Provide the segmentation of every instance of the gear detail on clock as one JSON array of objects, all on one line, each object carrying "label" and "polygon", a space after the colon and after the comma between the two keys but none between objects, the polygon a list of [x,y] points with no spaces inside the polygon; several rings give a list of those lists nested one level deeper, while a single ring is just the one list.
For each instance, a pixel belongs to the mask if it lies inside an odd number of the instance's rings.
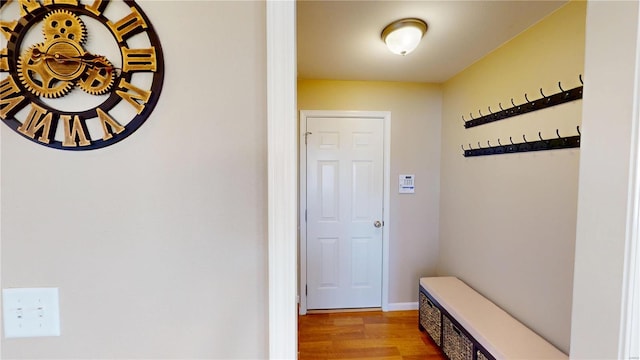
[{"label": "gear detail on clock", "polygon": [[100,95],[109,92],[114,83],[117,69],[104,56],[96,55],[87,52],[82,48],[87,36],[86,27],[80,18],[71,12],[64,10],[56,10],[47,15],[43,22],[44,43],[36,44],[32,46],[22,54],[18,61],[18,75],[25,88],[35,95],[47,98],[58,98],[64,96],[76,85],[85,92],[94,95]]}]

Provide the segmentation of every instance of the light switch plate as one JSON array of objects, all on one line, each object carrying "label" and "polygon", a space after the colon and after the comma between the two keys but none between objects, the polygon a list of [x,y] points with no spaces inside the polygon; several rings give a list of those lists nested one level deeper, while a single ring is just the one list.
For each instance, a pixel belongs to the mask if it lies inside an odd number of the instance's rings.
[{"label": "light switch plate", "polygon": [[4,334],[5,338],[43,337],[48,336],[60,336],[59,295],[58,288],[11,288],[2,290],[3,302],[3,312]]}]

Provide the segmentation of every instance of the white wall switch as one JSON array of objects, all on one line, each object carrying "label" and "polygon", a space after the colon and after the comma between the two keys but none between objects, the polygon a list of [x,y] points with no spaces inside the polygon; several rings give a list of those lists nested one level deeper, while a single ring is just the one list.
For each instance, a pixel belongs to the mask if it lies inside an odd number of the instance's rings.
[{"label": "white wall switch", "polygon": [[3,302],[3,312],[4,334],[5,338],[43,337],[46,336],[60,336],[59,303],[59,299],[58,288],[10,288],[2,290]]}]

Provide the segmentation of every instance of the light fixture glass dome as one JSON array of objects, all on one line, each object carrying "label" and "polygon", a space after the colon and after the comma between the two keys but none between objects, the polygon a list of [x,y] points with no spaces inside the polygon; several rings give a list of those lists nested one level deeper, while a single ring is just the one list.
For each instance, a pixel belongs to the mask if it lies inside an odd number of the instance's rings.
[{"label": "light fixture glass dome", "polygon": [[382,38],[391,52],[404,56],[415,50],[427,29],[427,24],[422,20],[413,18],[409,18],[396,21],[386,26],[381,35]]}]

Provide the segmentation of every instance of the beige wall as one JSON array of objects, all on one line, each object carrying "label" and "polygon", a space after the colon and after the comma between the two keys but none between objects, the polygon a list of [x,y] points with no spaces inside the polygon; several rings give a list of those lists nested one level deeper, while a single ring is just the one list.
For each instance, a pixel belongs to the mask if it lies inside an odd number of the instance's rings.
[{"label": "beige wall", "polygon": [[[571,334],[571,357],[575,359],[638,359],[638,334],[624,338],[627,322],[634,319],[637,332],[639,318],[629,315],[631,284],[635,281],[635,301],[639,298],[638,239],[638,91],[639,81],[638,44],[639,2],[621,1],[593,1],[588,4],[587,19],[585,72],[590,75],[586,79],[583,114],[584,133],[581,152],[579,192]],[[634,350],[623,353],[625,339],[628,345],[635,341]],[[635,249],[635,272],[633,255]]]},{"label": "beige wall", "polygon": [[[440,180],[440,148],[441,90],[439,85],[412,83],[348,81],[298,80],[298,110],[338,110],[391,111],[391,183],[390,204],[389,295],[390,306],[417,302],[418,277],[435,275],[438,250],[438,211]],[[416,194],[398,194],[398,174],[416,174]]]},{"label": "beige wall", "polygon": [[541,98],[539,88],[547,95],[559,92],[558,81],[566,90],[580,85],[578,76],[583,73],[586,2],[571,2],[539,23],[445,83],[443,89],[442,147],[439,275],[456,275],[495,302],[565,352],[569,352],[578,181],[579,149],[571,149],[480,157],[463,158],[461,146],[478,148],[477,143],[497,145],[499,138],[503,145],[512,137],[515,143],[521,142],[524,134],[528,140],[538,139],[538,131],[545,138],[555,137],[556,128],[564,136],[577,135],[576,126],[580,125],[582,100],[577,101],[469,129],[464,128],[462,118],[478,117],[478,110],[488,115],[488,106],[495,112],[501,103],[504,108],[510,107],[511,97],[517,105],[525,102],[524,93],[532,100]]},{"label": "beige wall", "polygon": [[265,9],[264,2],[174,1],[145,1],[140,4],[151,19],[161,39],[166,61],[166,76],[161,98],[151,117],[134,135],[108,148],[78,153],[49,149],[24,140],[5,126],[1,125],[2,241],[2,287],[59,287],[60,294],[62,337],[2,340],[2,358],[267,358],[266,120]]}]

